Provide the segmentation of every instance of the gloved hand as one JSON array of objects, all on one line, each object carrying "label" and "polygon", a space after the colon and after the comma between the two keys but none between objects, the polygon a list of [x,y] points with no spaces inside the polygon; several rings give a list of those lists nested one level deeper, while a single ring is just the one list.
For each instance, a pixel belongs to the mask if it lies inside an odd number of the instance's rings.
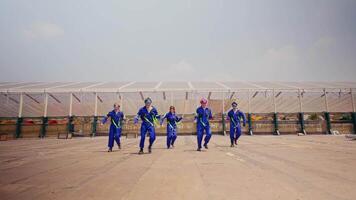
[{"label": "gloved hand", "polygon": [[134,124],[137,124],[139,120],[138,117],[135,117],[134,120]]},{"label": "gloved hand", "polygon": [[163,120],[160,120],[160,124],[162,127],[163,121]]}]

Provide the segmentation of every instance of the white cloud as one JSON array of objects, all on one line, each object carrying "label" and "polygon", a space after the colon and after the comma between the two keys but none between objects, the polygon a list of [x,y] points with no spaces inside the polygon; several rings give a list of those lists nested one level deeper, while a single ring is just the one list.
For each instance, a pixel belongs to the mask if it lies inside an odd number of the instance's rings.
[{"label": "white cloud", "polygon": [[26,37],[30,39],[45,39],[56,38],[61,36],[64,35],[64,31],[59,25],[51,23],[43,22],[35,22],[37,23],[33,23],[30,27],[25,30],[24,31],[25,38]]}]

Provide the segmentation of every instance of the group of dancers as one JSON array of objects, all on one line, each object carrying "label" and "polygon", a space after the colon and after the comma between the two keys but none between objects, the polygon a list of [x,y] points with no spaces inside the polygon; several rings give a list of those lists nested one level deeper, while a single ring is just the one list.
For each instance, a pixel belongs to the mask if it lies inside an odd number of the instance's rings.
[{"label": "group of dancers", "polygon": [[[156,108],[152,104],[151,98],[146,98],[144,101],[144,105],[138,112],[134,119],[134,123],[137,124],[140,120],[142,121],[140,131],[140,135],[139,154],[143,154],[146,135],[148,132],[149,138],[148,153],[152,153],[152,146],[156,138],[155,129],[156,124],[162,125],[165,119],[167,120],[167,149],[172,148],[177,138],[177,125],[183,118],[177,115],[174,106],[170,106],[169,112],[162,116],[159,115]],[[197,151],[201,151],[202,147],[208,150],[208,144],[212,136],[209,121],[213,119],[212,111],[208,106],[208,100],[203,97],[200,101],[201,106],[197,107],[196,114],[194,121],[197,126]],[[115,140],[120,150],[121,148],[121,144],[120,139],[122,130],[122,126],[125,119],[125,115],[120,109],[120,105],[116,102],[114,105],[114,109],[108,113],[106,117],[102,120],[102,124],[104,124],[110,119],[111,122],[109,131],[108,152],[112,152]],[[241,134],[241,121],[244,127],[246,124],[246,118],[244,113],[238,109],[238,104],[233,101],[231,110],[227,113],[227,120],[230,121],[230,137],[231,147],[235,146]],[[204,142],[203,144],[203,137],[205,133]]]}]

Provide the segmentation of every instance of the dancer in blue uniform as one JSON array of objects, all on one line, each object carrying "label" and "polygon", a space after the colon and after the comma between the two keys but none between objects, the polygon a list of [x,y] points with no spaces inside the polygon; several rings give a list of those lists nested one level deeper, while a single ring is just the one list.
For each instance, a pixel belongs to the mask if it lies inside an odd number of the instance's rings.
[{"label": "dancer in blue uniform", "polygon": [[201,151],[204,131],[206,135],[204,139],[204,146],[207,150],[208,148],[208,144],[210,140],[211,136],[211,132],[210,127],[209,120],[212,119],[212,114],[211,110],[207,107],[208,102],[207,99],[203,98],[202,98],[200,102],[201,105],[198,109],[197,107],[195,121],[197,124],[197,140],[198,146],[197,151]]},{"label": "dancer in blue uniform", "polygon": [[229,111],[227,117],[229,121],[230,119],[230,133],[231,147],[234,147],[234,144],[237,145],[237,142],[239,138],[241,135],[241,119],[244,127],[246,124],[246,118],[244,113],[238,109],[237,104],[238,103],[234,102],[232,104],[232,109]]},{"label": "dancer in blue uniform", "polygon": [[124,114],[120,110],[120,105],[117,103],[115,103],[114,106],[114,110],[113,110],[107,114],[107,116],[102,120],[102,124],[105,124],[109,118],[111,122],[109,130],[108,152],[112,152],[112,149],[114,145],[114,140],[115,140],[117,144],[119,149],[121,149],[120,136],[121,138],[122,127],[123,121],[125,118]]},{"label": "dancer in blue uniform", "polygon": [[163,118],[161,120],[161,124],[160,122],[161,126],[165,118],[167,119],[167,148],[168,150],[171,146],[174,147],[174,143],[177,137],[177,122],[181,121],[182,119],[182,117],[178,117],[175,112],[175,108],[174,106],[170,106],[169,112],[165,114]]},{"label": "dancer in blue uniform", "polygon": [[134,120],[134,123],[137,124],[139,119],[139,117],[142,121],[140,132],[141,137],[140,140],[140,146],[139,144],[140,149],[139,154],[143,154],[143,150],[144,146],[146,133],[148,132],[150,137],[149,141],[148,152],[151,153],[152,151],[152,146],[155,140],[156,135],[155,134],[155,125],[160,117],[158,114],[157,110],[151,105],[153,101],[149,98],[144,99],[145,106],[140,109],[139,110]]}]

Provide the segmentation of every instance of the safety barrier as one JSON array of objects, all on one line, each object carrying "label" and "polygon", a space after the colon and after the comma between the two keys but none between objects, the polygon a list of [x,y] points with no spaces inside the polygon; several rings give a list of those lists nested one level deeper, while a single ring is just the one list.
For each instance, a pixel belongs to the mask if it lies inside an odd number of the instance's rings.
[{"label": "safety barrier", "polygon": [[[252,113],[246,113],[246,126],[242,128],[243,133],[251,135],[254,134],[259,135],[263,134],[276,135],[296,134],[300,133],[305,134],[356,134],[355,128],[356,126],[356,113],[270,113],[266,114]],[[110,123],[103,125],[100,124],[103,116],[70,116],[72,117],[65,116],[61,117],[39,117],[7,118],[0,118],[0,132],[1,140],[6,140],[20,138],[68,138],[68,132],[71,136],[78,137],[107,136]],[[214,119],[210,121],[212,133],[217,134],[228,134],[230,127],[229,120],[226,120],[226,114],[220,114],[214,114]],[[194,115],[185,115],[181,123],[178,124],[179,135],[189,135],[196,134],[196,125],[194,122]],[[134,134],[136,137],[141,125],[133,123],[133,116],[127,116],[128,120],[123,126],[122,135]],[[157,135],[166,135],[166,125],[164,122],[163,126],[156,126],[156,131]]]}]

